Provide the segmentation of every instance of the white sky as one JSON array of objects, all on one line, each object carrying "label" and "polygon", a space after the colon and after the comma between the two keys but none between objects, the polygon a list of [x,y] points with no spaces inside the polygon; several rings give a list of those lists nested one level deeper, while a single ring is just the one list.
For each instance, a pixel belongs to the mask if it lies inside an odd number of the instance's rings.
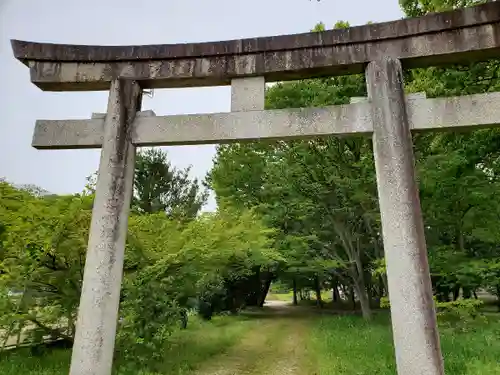
[{"label": "white sky", "polygon": [[[35,184],[53,193],[73,193],[82,191],[87,176],[97,170],[100,150],[35,150],[30,146],[35,119],[68,119],[89,118],[92,112],[106,112],[107,92],[59,93],[43,92],[30,83],[28,69],[12,57],[10,39],[73,44],[94,44],[111,45],[176,43],[209,41],[305,32],[321,21],[329,28],[338,20],[348,21],[353,25],[397,19],[403,17],[396,0],[254,0],[246,2],[234,0],[153,0],[143,1],[121,0],[87,0],[83,1],[57,0],[0,0],[0,136],[0,176],[16,184]],[[152,109],[159,115],[218,112],[230,111],[230,93],[228,87],[156,90],[153,99],[145,97],[142,109]],[[172,165],[181,168],[192,165],[192,175],[202,180],[212,165],[215,146],[179,146],[167,148]],[[206,209],[216,207],[212,197]]]}]

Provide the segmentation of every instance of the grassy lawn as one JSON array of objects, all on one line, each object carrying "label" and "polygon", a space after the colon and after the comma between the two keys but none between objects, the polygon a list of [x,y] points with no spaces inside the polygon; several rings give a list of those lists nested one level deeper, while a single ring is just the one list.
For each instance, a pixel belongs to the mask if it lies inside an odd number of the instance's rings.
[{"label": "grassy lawn", "polygon": [[[151,364],[150,368],[133,368],[129,365],[117,365],[114,375],[218,375],[222,374],[271,375],[396,375],[390,323],[388,313],[379,313],[370,324],[355,316],[319,315],[312,310],[302,307],[284,306],[280,311],[264,310],[269,312],[265,314],[257,314],[238,317],[217,317],[210,323],[191,318],[188,330],[176,332],[166,344],[161,362]],[[500,322],[498,314],[491,314],[488,322],[469,327],[466,332],[440,327],[441,339],[447,375],[500,375]],[[66,350],[55,350],[41,356],[32,356],[27,349],[9,353],[0,360],[0,375],[66,375],[68,371],[70,352]]]},{"label": "grassy lawn", "polygon": [[[293,303],[293,293],[294,292],[290,291],[285,293],[269,292],[267,296],[266,300],[271,301],[283,301]],[[327,303],[332,301],[332,292],[329,290],[321,290],[321,299]],[[316,295],[311,291],[311,300],[301,301],[298,302],[306,305],[315,304],[316,302]]]},{"label": "grassy lawn", "polygon": [[[243,335],[259,324],[257,320],[248,320],[242,317],[216,317],[210,322],[204,322],[192,317],[187,330],[176,332],[165,346],[165,351],[162,362],[153,364],[157,371],[138,370],[125,365],[118,366],[114,373],[118,375],[151,375],[162,374],[177,375],[186,374],[211,357],[223,353],[238,342]],[[47,355],[37,356],[32,356],[27,348],[9,353],[0,358],[0,375],[67,375],[69,369],[70,351],[61,349],[50,351]]]},{"label": "grassy lawn", "polygon": [[[365,323],[360,317],[350,316],[323,317],[315,322],[305,350],[309,353],[310,367],[315,368],[317,375],[394,375],[396,371],[390,323],[387,315],[378,315],[372,323]],[[441,341],[447,375],[489,375],[500,374],[500,322],[497,316],[491,316],[489,323],[461,333],[449,328],[440,327]]]},{"label": "grassy lawn", "polygon": [[289,293],[268,293],[266,300],[275,301],[284,301],[292,303],[293,301],[293,293],[291,292],[287,292]]},{"label": "grassy lawn", "polygon": [[[280,301],[293,302],[293,293],[294,292],[290,291],[289,292],[283,293],[272,292],[268,293],[266,300],[276,300]],[[328,290],[323,290],[321,293],[322,298],[323,302],[328,302],[332,300],[332,292]],[[314,293],[311,292],[311,301],[316,301],[316,297]]]}]

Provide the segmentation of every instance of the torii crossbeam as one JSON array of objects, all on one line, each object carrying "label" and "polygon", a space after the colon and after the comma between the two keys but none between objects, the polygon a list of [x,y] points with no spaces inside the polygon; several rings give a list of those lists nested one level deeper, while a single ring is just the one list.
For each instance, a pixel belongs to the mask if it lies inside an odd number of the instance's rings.
[{"label": "torii crossbeam", "polygon": [[[36,124],[32,145],[38,149],[102,148],[77,327],[70,371],[70,375],[107,375],[111,374],[129,209],[132,192],[136,146],[198,144],[359,134],[372,135],[386,260],[397,368],[400,375],[442,375],[444,371],[434,308],[422,217],[414,167],[411,132],[433,130],[496,126],[500,123],[500,93],[493,93],[449,98],[427,99],[421,95],[404,97],[402,69],[500,58],[500,2],[490,2],[479,6],[416,18],[322,32],[206,43],[133,46],[85,46],[36,43],[12,40],[14,56],[29,67],[32,82],[44,91],[77,91],[110,90],[107,113],[88,120],[39,120]],[[265,82],[359,73],[365,71],[367,80],[368,99],[354,99],[351,105],[264,111]],[[140,112],[142,88],[211,86],[231,85],[231,113],[162,116]]]}]

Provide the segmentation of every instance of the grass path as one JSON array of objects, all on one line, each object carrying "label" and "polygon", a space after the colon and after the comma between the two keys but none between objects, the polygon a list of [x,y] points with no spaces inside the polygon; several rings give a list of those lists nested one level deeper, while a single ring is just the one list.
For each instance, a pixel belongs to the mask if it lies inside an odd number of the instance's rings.
[{"label": "grass path", "polygon": [[[283,302],[273,301],[268,308],[244,312],[238,316],[219,316],[208,322],[193,318],[186,330],[176,331],[165,344],[163,355],[159,361],[116,363],[114,375],[391,375],[396,374],[391,328],[388,314],[383,312],[376,314],[372,322],[365,322],[360,316],[338,315],[312,308],[285,306]],[[440,327],[441,341],[447,375],[500,375],[500,363],[497,356],[500,351],[500,321],[497,315],[493,315],[486,320],[480,319],[459,329],[444,325]],[[66,349],[48,351],[43,355],[33,356],[26,348],[18,351],[12,351],[0,358],[0,375],[66,375],[69,369],[70,351]]]},{"label": "grass path", "polygon": [[310,316],[309,319],[291,313],[289,308],[278,303],[269,308],[269,315],[257,315],[260,323],[255,330],[247,332],[238,343],[223,354],[213,357],[197,371],[195,375],[255,375],[259,374],[274,375],[304,375],[308,373],[305,369],[305,351],[306,345],[304,340],[307,336],[309,330]]}]

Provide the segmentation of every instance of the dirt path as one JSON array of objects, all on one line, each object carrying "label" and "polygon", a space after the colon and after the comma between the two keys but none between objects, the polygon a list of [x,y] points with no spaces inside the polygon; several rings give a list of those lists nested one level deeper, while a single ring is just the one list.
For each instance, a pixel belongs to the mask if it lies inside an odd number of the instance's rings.
[{"label": "dirt path", "polygon": [[304,340],[307,336],[309,319],[296,313],[284,303],[274,301],[267,306],[267,312],[263,314],[256,314],[255,318],[261,321],[258,328],[247,333],[238,344],[231,348],[226,354],[215,357],[203,365],[201,369],[197,371],[196,375],[294,375],[307,375],[304,367],[305,361],[305,344]]}]

